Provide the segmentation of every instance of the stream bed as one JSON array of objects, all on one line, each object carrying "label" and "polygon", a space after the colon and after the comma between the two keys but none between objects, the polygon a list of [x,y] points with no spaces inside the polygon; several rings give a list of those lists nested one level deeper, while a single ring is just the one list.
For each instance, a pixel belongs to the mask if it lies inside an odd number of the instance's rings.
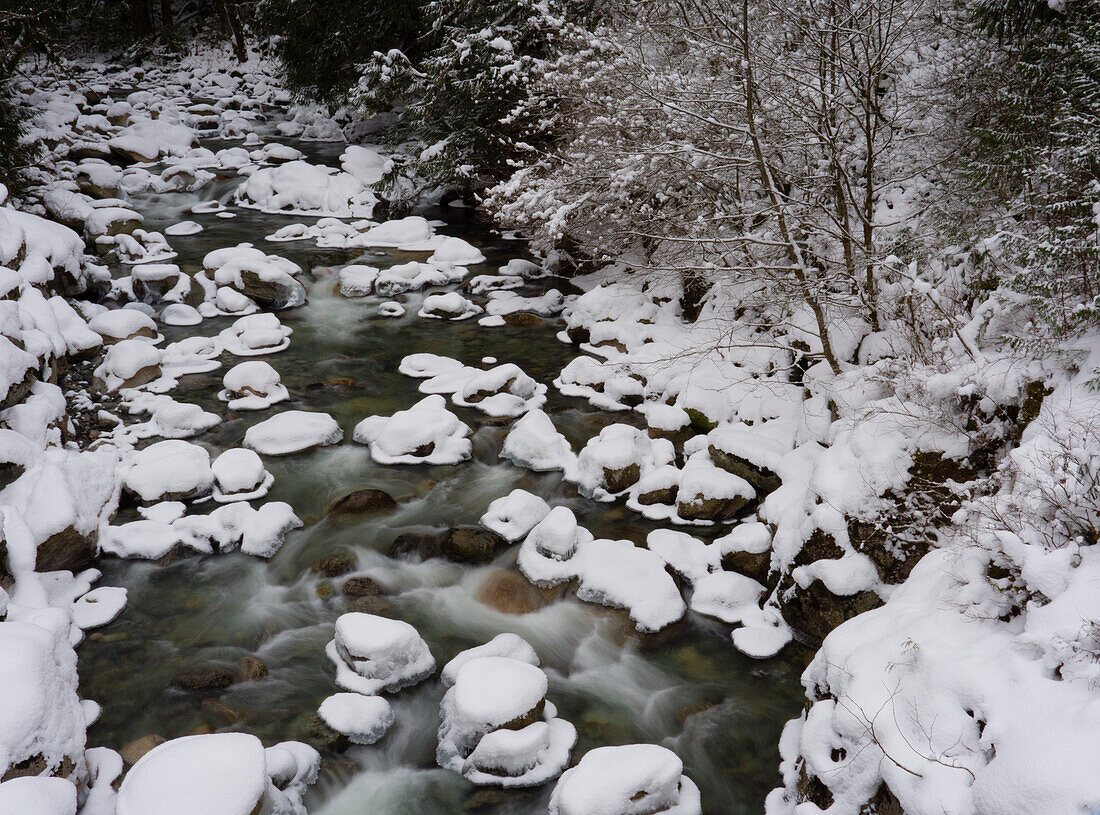
[{"label": "stream bed", "polygon": [[[224,416],[221,425],[191,440],[216,452],[241,444],[245,429],[283,410],[328,411],[345,430],[345,443],[264,462],[276,478],[268,500],[287,501],[305,523],[268,562],[236,553],[207,557],[192,555],[167,563],[103,559],[101,584],[127,587],[128,607],[116,621],[94,633],[80,648],[81,695],[103,704],[103,715],[89,731],[88,743],[117,749],[150,733],[169,738],[213,730],[245,730],[268,742],[307,738],[319,702],[337,690],[324,649],[339,614],[360,608],[411,622],[428,643],[438,664],[505,631],[519,634],[534,646],[550,679],[549,697],[579,732],[573,762],[596,746],[642,742],[661,744],[676,752],[701,791],[704,812],[721,815],[761,812],[765,794],[779,783],[777,744],[782,727],[803,705],[799,674],[806,655],[793,645],[773,660],[755,661],[734,651],[727,626],[693,613],[657,635],[639,635],[624,613],[581,602],[569,592],[530,592],[522,615],[498,611],[493,596],[517,577],[515,548],[485,566],[388,557],[385,553],[399,534],[436,532],[477,522],[491,501],[520,487],[570,509],[595,536],[640,541],[655,527],[619,503],[603,504],[583,498],[556,473],[533,473],[498,457],[509,424],[460,407],[452,408],[473,430],[474,460],[455,466],[384,466],[373,463],[366,448],[350,442],[351,428],[369,414],[389,415],[420,400],[416,380],[397,373],[398,362],[407,354],[431,351],[477,366],[486,357],[515,364],[547,385],[578,352],[556,338],[560,322],[541,318],[496,328],[416,317],[419,302],[427,292],[408,294],[404,318],[378,317],[378,297],[346,299],[336,291],[337,269],[353,261],[384,267],[419,257],[394,250],[321,250],[309,242],[270,243],[263,237],[301,219],[231,207],[234,218],[190,214],[191,205],[216,198],[228,203],[240,177],[224,176],[197,192],[130,196],[151,231],[191,218],[205,226],[200,234],[169,238],[182,270],[196,273],[206,252],[246,241],[302,265],[310,302],[278,316],[294,332],[288,350],[263,358],[277,369],[292,398],[267,410],[234,413],[215,397],[228,364],[213,373],[185,376],[171,395]],[[390,697],[397,723],[378,744],[324,754],[323,774],[306,799],[312,815],[413,815],[464,812],[543,814],[552,785],[521,791],[482,790],[434,763],[442,687],[434,678]],[[503,239],[460,207],[419,212],[446,222],[439,230],[473,242],[488,259],[472,273],[485,273],[524,253],[523,242]],[[176,672],[202,663],[229,666],[251,654],[268,666],[268,676],[214,693],[187,693],[171,686]],[[632,422],[630,415],[602,412],[550,389],[546,410],[576,449],[610,422]],[[338,552],[354,558],[353,574],[373,577],[384,594],[354,599],[311,566]],[[326,506],[353,490],[382,488],[399,502],[396,510],[368,516],[326,517]],[[311,144],[264,134],[305,151],[310,161],[335,165],[343,145]],[[214,317],[193,328],[164,328],[168,342],[193,334],[214,335],[233,321]],[[546,277],[519,291],[528,296],[555,286],[568,293],[569,281]],[[212,150],[235,144],[208,140]]]}]

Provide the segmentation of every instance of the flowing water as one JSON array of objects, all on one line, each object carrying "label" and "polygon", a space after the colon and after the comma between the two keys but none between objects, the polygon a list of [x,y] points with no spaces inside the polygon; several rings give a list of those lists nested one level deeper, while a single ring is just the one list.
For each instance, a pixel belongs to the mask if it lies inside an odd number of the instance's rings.
[{"label": "flowing water", "polygon": [[[620,505],[585,500],[556,473],[536,474],[497,458],[508,425],[456,407],[474,431],[474,459],[459,466],[383,466],[372,463],[366,448],[349,442],[352,426],[367,415],[393,413],[418,401],[417,381],[396,373],[400,358],[413,352],[437,352],[476,366],[486,356],[513,363],[547,384],[577,352],[554,337],[561,326],[552,321],[484,329],[473,320],[455,323],[415,317],[422,294],[410,294],[405,318],[377,317],[378,298],[347,300],[335,292],[336,269],[354,259],[381,267],[411,259],[393,250],[355,252],[320,250],[308,242],[270,243],[262,239],[285,224],[301,220],[235,208],[236,219],[189,214],[191,204],[217,197],[226,202],[241,179],[227,175],[198,192],[132,196],[151,230],[188,218],[204,224],[198,235],[169,238],[185,271],[198,272],[205,252],[246,241],[291,259],[307,269],[308,306],[278,315],[294,332],[289,350],[265,358],[279,371],[293,398],[266,411],[233,413],[215,398],[224,371],[240,360],[227,355],[219,372],[184,377],[172,396],[224,415],[224,423],[193,440],[217,452],[240,443],[246,428],[286,408],[329,411],[346,431],[345,444],[265,462],[276,479],[268,500],[287,500],[306,523],[269,562],[234,554],[188,557],[166,565],[105,559],[101,584],[127,586],[130,603],[117,621],[93,634],[80,650],[82,694],[103,704],[103,716],[89,731],[89,744],[119,747],[149,733],[171,738],[212,729],[252,731],[267,743],[304,737],[319,703],[336,690],[325,650],[336,616],[352,609],[352,602],[309,566],[338,550],[354,554],[358,573],[371,576],[385,589],[382,611],[415,625],[439,663],[502,632],[516,632],[533,644],[551,681],[548,697],[579,732],[574,761],[596,745],[655,742],[675,750],[700,788],[706,814],[760,813],[765,793],[779,781],[777,743],[782,724],[801,709],[800,652],[761,662],[740,656],[729,641],[729,627],[693,614],[659,635],[639,636],[623,613],[579,602],[567,592],[553,596],[541,610],[519,616],[501,613],[477,600],[482,586],[496,571],[516,569],[514,550],[487,567],[391,559],[384,554],[396,535],[477,523],[490,501],[520,487],[569,507],[596,536],[643,540],[652,526]],[[397,724],[378,744],[326,756],[321,777],[306,800],[313,815],[412,815],[461,812],[544,813],[551,785],[526,791],[479,790],[459,776],[437,768],[434,758],[441,687],[431,680],[391,697]],[[266,679],[234,685],[215,696],[185,693],[170,686],[180,668],[209,663],[229,666],[248,653],[270,666]],[[483,250],[489,271],[525,251],[522,243],[504,240],[459,208],[422,213],[448,222],[442,232],[463,237]],[[580,400],[562,398],[552,387],[546,409],[576,448],[610,422],[632,419],[596,411]],[[382,488],[401,502],[394,512],[352,519],[324,517],[325,507],[348,492],[367,487]],[[169,342],[194,333],[214,335],[232,321],[221,317],[192,328],[167,328]],[[277,139],[305,150],[313,161],[335,164],[341,148]],[[536,294],[567,281],[549,279],[520,293]]]}]

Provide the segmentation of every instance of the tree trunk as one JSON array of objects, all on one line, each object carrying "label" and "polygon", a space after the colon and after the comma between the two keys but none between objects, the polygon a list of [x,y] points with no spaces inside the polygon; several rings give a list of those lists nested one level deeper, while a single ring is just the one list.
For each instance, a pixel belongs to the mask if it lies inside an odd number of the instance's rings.
[{"label": "tree trunk", "polygon": [[127,4],[130,14],[131,26],[133,34],[135,40],[139,40],[149,36],[152,31],[150,9],[147,0],[128,0]]},{"label": "tree trunk", "polygon": [[239,63],[244,63],[247,59],[247,50],[243,32],[237,12],[234,0],[218,0],[219,9],[226,32],[231,39],[236,57]]},{"label": "tree trunk", "polygon": [[172,28],[174,24],[174,16],[172,0],[161,0],[160,4],[161,16],[161,23],[162,31],[167,30]]}]

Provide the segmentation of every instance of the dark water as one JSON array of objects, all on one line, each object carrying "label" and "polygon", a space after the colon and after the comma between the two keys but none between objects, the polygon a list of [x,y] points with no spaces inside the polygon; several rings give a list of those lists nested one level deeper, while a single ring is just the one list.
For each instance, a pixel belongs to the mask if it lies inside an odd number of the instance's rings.
[{"label": "dark water", "polygon": [[[265,462],[276,481],[268,500],[287,500],[306,523],[269,562],[236,554],[190,558],[165,566],[138,561],[105,560],[103,584],[127,586],[130,604],[119,620],[93,634],[80,650],[82,694],[103,704],[103,716],[89,731],[89,744],[117,748],[151,732],[169,738],[212,728],[253,732],[268,743],[303,737],[320,701],[337,690],[323,650],[337,617],[352,605],[309,565],[339,550],[354,554],[359,573],[371,576],[386,589],[385,609],[419,628],[440,665],[459,651],[511,630],[531,641],[550,677],[549,698],[579,731],[574,760],[595,746],[641,741],[663,744],[678,753],[701,790],[705,812],[720,815],[760,812],[764,796],[778,781],[777,743],[782,724],[801,708],[799,653],[761,662],[742,657],[731,646],[728,627],[694,615],[663,633],[645,638],[634,631],[625,614],[578,602],[566,592],[526,616],[503,615],[478,601],[479,589],[498,570],[515,570],[513,551],[489,566],[469,567],[436,560],[413,564],[383,555],[396,535],[476,523],[490,501],[520,487],[570,507],[595,535],[641,541],[653,526],[620,505],[585,501],[555,473],[535,474],[497,459],[507,425],[458,408],[457,413],[475,429],[474,460],[461,465],[386,467],[372,463],[365,447],[350,443],[351,428],[364,417],[406,408],[418,400],[417,381],[396,373],[400,358],[415,352],[437,352],[473,365],[490,355],[549,383],[576,352],[556,339],[558,323],[483,329],[472,320],[455,324],[415,317],[422,293],[409,295],[407,316],[396,320],[376,317],[377,298],[347,300],[335,293],[336,269],[353,259],[382,267],[410,259],[404,253],[321,251],[308,242],[271,243],[262,238],[295,219],[234,208],[234,220],[188,213],[191,204],[216,197],[227,200],[240,179],[228,176],[196,193],[133,196],[151,230],[188,218],[207,227],[198,235],[169,238],[183,269],[196,272],[206,251],[247,241],[296,261],[308,271],[309,305],[279,317],[295,331],[289,349],[266,358],[280,373],[293,398],[266,411],[233,413],[215,398],[224,371],[241,360],[226,354],[219,372],[184,377],[172,396],[223,414],[224,423],[194,440],[216,452],[239,444],[246,428],[284,409],[329,411],[346,431],[346,444]],[[308,800],[313,815],[412,815],[455,812],[544,813],[551,785],[531,791],[482,791],[434,764],[440,688],[433,679],[392,697],[398,723],[377,745],[325,756],[323,774]],[[174,690],[170,680],[179,669],[207,662],[229,666],[251,653],[270,667],[269,677],[205,696]],[[460,209],[423,213],[449,222],[441,231],[466,238],[483,250],[489,261],[471,273],[487,273],[524,251],[523,244],[503,240]],[[634,421],[629,415],[602,413],[551,389],[548,411],[576,448],[611,421]],[[341,495],[365,487],[383,488],[401,502],[392,513],[353,521],[324,518],[324,508]],[[232,321],[214,318],[197,327],[165,329],[170,341],[195,333],[214,335]],[[311,159],[335,164],[341,148],[283,140],[310,152]],[[551,279],[521,293],[534,294],[564,282]]]}]

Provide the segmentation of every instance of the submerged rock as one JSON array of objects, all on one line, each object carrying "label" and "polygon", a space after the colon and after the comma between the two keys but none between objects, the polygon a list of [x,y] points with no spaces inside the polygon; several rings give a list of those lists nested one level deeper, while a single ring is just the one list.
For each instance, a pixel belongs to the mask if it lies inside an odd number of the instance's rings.
[{"label": "submerged rock", "polygon": [[449,559],[462,563],[480,564],[490,562],[509,547],[509,542],[501,535],[490,530],[477,527],[457,527],[447,530],[443,535],[440,542],[442,553]]},{"label": "submerged rock", "polygon": [[327,509],[328,515],[350,515],[371,513],[391,510],[397,506],[397,502],[389,494],[382,490],[369,488],[355,491],[336,500]]}]

